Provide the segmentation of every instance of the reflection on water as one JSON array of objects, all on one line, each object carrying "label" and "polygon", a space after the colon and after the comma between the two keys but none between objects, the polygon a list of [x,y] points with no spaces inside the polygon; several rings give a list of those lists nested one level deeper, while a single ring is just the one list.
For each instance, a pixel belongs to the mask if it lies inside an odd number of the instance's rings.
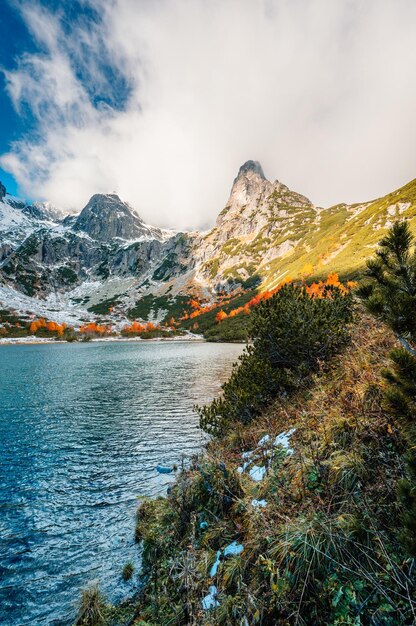
[{"label": "reflection on water", "polygon": [[80,589],[90,580],[99,579],[104,590],[114,602],[128,594],[134,581],[126,583],[121,580],[121,568],[129,559],[137,564],[138,550],[133,541],[134,519],[137,496],[164,493],[172,477],[155,473],[156,463],[170,464],[180,462],[182,454],[190,455],[204,443],[192,408],[195,403],[204,403],[216,395],[242,349],[241,344],[161,343],[64,344],[0,347],[0,623],[10,626],[29,624],[66,624],[73,615]]}]

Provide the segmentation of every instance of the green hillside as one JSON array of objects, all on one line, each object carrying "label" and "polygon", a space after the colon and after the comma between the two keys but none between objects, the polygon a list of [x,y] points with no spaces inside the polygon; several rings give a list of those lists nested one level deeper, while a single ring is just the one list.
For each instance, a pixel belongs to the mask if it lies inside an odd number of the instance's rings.
[{"label": "green hillside", "polygon": [[276,283],[281,276],[296,278],[301,276],[306,266],[311,266],[313,278],[322,278],[334,270],[343,278],[356,278],[364,268],[366,260],[373,254],[379,240],[394,221],[400,218],[409,220],[412,231],[416,233],[416,178],[403,187],[379,199],[367,203],[354,205],[338,205],[321,211],[315,224],[308,223],[307,232],[303,228],[299,231],[296,227],[296,219],[288,224],[287,231],[280,234],[280,241],[295,235],[301,234],[298,245],[289,253],[266,264],[261,265],[258,272],[264,279],[263,287],[268,288]]}]

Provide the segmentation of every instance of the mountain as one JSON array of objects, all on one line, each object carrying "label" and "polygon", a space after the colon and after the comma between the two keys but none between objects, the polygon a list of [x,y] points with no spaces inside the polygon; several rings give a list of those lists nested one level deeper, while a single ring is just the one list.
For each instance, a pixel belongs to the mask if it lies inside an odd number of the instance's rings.
[{"label": "mountain", "polygon": [[4,186],[0,186],[0,305],[38,312],[46,303],[56,310],[67,310],[80,319],[92,311],[106,312],[114,301],[121,309],[160,318],[169,314],[172,303],[178,298],[184,301],[192,294],[206,300],[215,299],[220,292],[233,292],[261,285],[261,289],[272,288],[284,278],[297,278],[303,275],[323,276],[334,270],[351,278],[359,273],[385,230],[397,218],[407,218],[416,231],[416,180],[380,199],[353,205],[341,204],[325,209],[316,206],[305,196],[290,189],[280,181],[268,181],[258,161],[247,161],[241,167],[233,183],[228,200],[211,231],[204,233],[167,231],[145,224],[135,210],[115,194],[95,194],[78,215],[65,216],[49,204],[29,204],[7,195]]},{"label": "mountain", "polygon": [[117,195],[113,194],[104,195],[100,194],[96,194],[90,199],[88,203],[81,212],[74,223],[73,230],[84,232],[97,241],[110,242],[116,239],[125,241],[142,239],[145,240],[154,239],[160,241],[164,239],[162,231],[160,229],[148,226],[143,221],[131,208],[127,203],[121,201]]},{"label": "mountain", "polygon": [[[255,161],[248,161],[241,167],[232,187],[228,202],[219,215],[214,228],[198,241],[200,267],[198,274],[203,280],[214,281],[219,287],[228,282],[245,281],[259,272],[260,268],[270,261],[288,255],[313,224],[319,212],[306,197],[291,190],[279,181],[271,182],[266,179],[260,164]],[[302,223],[302,229],[297,228]]]}]

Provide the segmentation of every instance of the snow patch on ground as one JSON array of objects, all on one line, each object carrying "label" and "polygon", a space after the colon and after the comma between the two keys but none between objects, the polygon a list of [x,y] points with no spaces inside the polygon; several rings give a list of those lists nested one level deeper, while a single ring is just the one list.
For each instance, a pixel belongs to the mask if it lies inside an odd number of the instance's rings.
[{"label": "snow patch on ground", "polygon": [[67,302],[63,294],[50,294],[46,300],[42,300],[28,296],[8,286],[0,285],[0,305],[2,308],[11,309],[23,316],[45,317],[47,319],[52,320],[60,324],[65,323],[72,326],[77,326],[82,319],[89,320],[93,320],[94,316],[84,309],[74,306]]}]

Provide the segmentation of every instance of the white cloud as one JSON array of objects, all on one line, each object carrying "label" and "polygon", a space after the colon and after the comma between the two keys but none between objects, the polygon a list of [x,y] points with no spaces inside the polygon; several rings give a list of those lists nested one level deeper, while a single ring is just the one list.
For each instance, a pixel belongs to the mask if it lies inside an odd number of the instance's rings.
[{"label": "white cloud", "polygon": [[[37,120],[37,136],[27,136],[0,160],[2,166],[12,172],[28,195],[47,199],[67,209],[82,207],[93,193],[116,191],[134,206],[146,220],[163,226],[200,227],[212,223],[224,204],[239,164],[250,158],[261,160],[267,176],[277,178],[321,205],[363,200],[386,193],[416,176],[416,40],[414,36],[416,4],[411,0],[114,0],[89,0],[101,13],[100,23],[75,23],[70,38],[63,35],[60,14],[54,15],[34,3],[24,3],[22,14],[43,52],[21,57],[17,70],[7,72],[9,92],[17,108],[29,105]],[[130,88],[129,95],[121,110],[110,106],[93,106],[91,89],[112,91],[101,62],[109,62]]]}]

